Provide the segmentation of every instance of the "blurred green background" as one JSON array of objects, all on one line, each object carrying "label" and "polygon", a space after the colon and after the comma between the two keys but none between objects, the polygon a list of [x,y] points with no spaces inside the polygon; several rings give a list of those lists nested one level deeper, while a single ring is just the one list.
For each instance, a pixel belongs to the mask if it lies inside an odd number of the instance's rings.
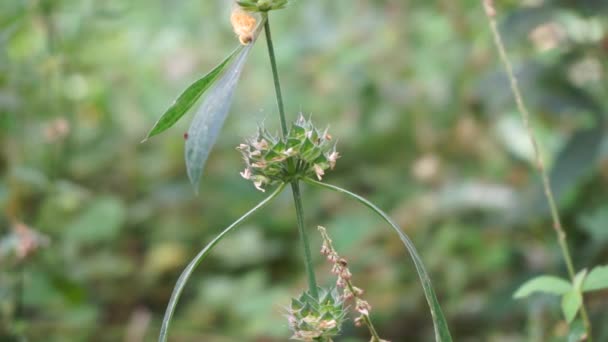
[{"label": "blurred green background", "polygon": [[[275,131],[278,127],[272,79],[263,39],[258,42],[243,73],[226,127],[206,167],[200,195],[195,197],[187,178],[183,158],[183,139],[191,114],[162,136],[140,143],[149,128],[185,86],[217,64],[238,43],[229,25],[229,0],[5,0],[0,2],[0,329],[1,341],[154,341],[172,288],[183,267],[213,236],[264,197],[238,175],[243,166],[235,147],[262,122]],[[531,167],[532,154],[478,1],[366,0],[299,0],[271,17],[288,113],[293,120],[299,111],[311,115],[319,126],[329,125],[343,158],[325,180],[365,195],[387,210],[414,240],[431,275],[456,341],[565,341],[566,328],[556,298],[541,295],[519,302],[510,298],[516,287],[539,273],[566,274],[536,174]],[[608,141],[605,120],[608,107],[608,3],[603,0],[498,1],[500,23],[548,162],[576,264],[579,268],[608,263]],[[196,272],[183,295],[170,336],[172,341],[285,341],[290,337],[283,307],[306,286],[290,191],[228,238]],[[372,315],[384,337],[393,341],[431,341],[431,320],[414,269],[399,240],[376,217],[345,197],[304,187],[306,218],[316,252],[321,245],[314,226],[326,226],[374,308]],[[608,341],[608,292],[598,292],[587,298],[598,341]],[[321,257],[315,253],[320,281],[327,286],[334,281]],[[365,331],[348,326],[341,341],[367,341]]]}]

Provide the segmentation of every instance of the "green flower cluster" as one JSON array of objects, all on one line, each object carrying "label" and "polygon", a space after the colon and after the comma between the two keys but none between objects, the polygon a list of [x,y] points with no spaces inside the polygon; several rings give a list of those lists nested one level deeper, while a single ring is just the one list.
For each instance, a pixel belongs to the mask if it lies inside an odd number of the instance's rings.
[{"label": "green flower cluster", "polygon": [[241,151],[246,163],[246,169],[240,174],[243,178],[253,181],[256,188],[263,191],[265,186],[283,182],[289,182],[295,178],[316,177],[321,180],[327,169],[333,169],[339,156],[331,137],[327,132],[316,129],[311,121],[300,115],[292,125],[287,135],[283,138],[276,137],[260,126],[257,136],[240,145],[237,149]]},{"label": "green flower cluster", "polygon": [[301,341],[322,341],[327,342],[332,341],[332,337],[339,335],[342,323],[344,322],[346,314],[344,308],[344,304],[339,293],[335,289],[329,290],[325,290],[319,287],[320,300],[316,300],[308,291],[303,293],[299,298],[293,298],[289,312],[288,318],[290,326],[294,333],[291,339]]},{"label": "green flower cluster", "polygon": [[245,10],[252,12],[267,12],[272,10],[276,10],[285,8],[289,0],[237,0],[238,5],[239,5]]}]

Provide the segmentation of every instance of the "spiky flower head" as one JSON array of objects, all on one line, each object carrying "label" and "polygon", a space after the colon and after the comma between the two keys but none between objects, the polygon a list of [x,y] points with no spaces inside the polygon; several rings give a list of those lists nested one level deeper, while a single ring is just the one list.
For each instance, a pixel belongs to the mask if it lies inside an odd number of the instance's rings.
[{"label": "spiky flower head", "polygon": [[246,163],[246,168],[241,174],[244,178],[252,181],[258,190],[264,191],[265,186],[283,182],[288,182],[296,178],[315,177],[321,180],[327,169],[333,169],[339,156],[332,138],[326,130],[322,131],[315,128],[312,122],[301,115],[292,125],[287,135],[283,138],[276,137],[260,126],[256,136],[242,144],[237,148],[242,154]]},{"label": "spiky flower head", "polygon": [[251,12],[267,12],[272,10],[276,10],[285,8],[289,0],[237,0],[237,4],[241,6],[244,9]]},{"label": "spiky flower head", "polygon": [[288,310],[288,318],[290,327],[293,331],[293,335],[290,339],[309,342],[316,341],[322,341],[327,342],[332,341],[332,337],[339,335],[346,315],[343,302],[340,295],[336,289],[325,289],[319,288],[319,300],[315,299],[308,291],[304,292],[299,298],[293,298],[291,306]]}]

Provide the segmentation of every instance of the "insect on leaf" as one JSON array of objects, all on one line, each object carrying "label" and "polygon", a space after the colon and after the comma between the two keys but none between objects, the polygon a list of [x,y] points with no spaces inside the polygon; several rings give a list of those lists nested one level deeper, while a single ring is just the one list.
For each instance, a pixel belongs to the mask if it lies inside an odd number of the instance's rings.
[{"label": "insect on leaf", "polygon": [[187,136],[185,152],[185,156],[188,175],[192,184],[198,192],[200,178],[206,161],[211,150],[217,139],[229,111],[231,105],[234,92],[239,78],[253,44],[249,44],[237,55],[233,64],[229,67],[218,81],[212,86],[197,112],[188,131]]},{"label": "insect on leaf", "polygon": [[190,85],[175,101],[167,111],[163,114],[150,131],[144,141],[166,130],[171,127],[182,117],[187,113],[196,102],[214,83],[220,76],[229,63],[242,48],[240,45],[236,50],[231,53],[227,58],[207,74]]}]

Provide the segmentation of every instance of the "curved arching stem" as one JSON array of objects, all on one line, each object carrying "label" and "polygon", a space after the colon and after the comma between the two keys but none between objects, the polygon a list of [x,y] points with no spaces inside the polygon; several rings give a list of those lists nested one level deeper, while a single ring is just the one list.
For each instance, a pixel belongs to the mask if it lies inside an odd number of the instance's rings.
[{"label": "curved arching stem", "polygon": [[280,194],[285,189],[285,184],[281,184],[275,191],[249,211],[234,222],[224,230],[200,251],[198,255],[189,263],[180,276],[175,286],[165,313],[163,320],[159,337],[159,342],[164,342],[167,340],[168,330],[179,299],[187,282],[191,276],[194,270],[210,253],[217,244],[229,233],[253,214],[268,204]]},{"label": "curved arching stem", "polygon": [[308,178],[303,181],[309,184],[327,189],[344,194],[358,201],[373,211],[389,224],[398,235],[409,253],[413,261],[426,297],[432,317],[434,326],[436,341],[441,342],[451,342],[452,340],[447,323],[434,290],[429,276],[415,247],[411,240],[387,214],[368,200],[354,193],[336,186],[321,182]]}]

